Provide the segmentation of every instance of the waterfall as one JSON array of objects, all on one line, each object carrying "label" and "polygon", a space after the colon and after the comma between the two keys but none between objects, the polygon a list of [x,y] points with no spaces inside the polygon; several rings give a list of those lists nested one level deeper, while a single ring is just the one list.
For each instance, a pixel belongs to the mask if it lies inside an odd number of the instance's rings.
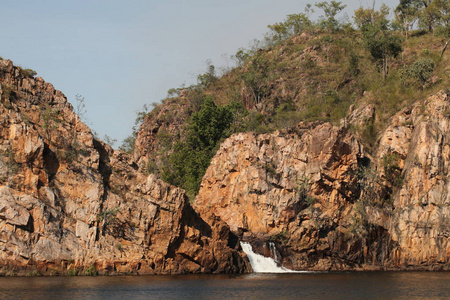
[{"label": "waterfall", "polygon": [[273,258],[277,263],[278,261],[278,257],[276,248],[274,243],[272,242],[267,243],[269,244],[269,248],[271,253],[271,257],[273,257]]},{"label": "waterfall", "polygon": [[270,257],[265,257],[252,251],[252,247],[249,243],[245,242],[240,242],[241,246],[244,252],[246,253],[254,272],[257,273],[295,273],[298,271],[291,270],[283,267],[278,266],[275,260]]}]

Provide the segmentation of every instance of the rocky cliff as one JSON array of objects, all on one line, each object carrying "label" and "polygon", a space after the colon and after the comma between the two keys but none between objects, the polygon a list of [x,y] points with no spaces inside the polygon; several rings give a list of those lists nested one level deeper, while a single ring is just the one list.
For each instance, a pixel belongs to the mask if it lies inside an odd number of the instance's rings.
[{"label": "rocky cliff", "polygon": [[378,160],[394,155],[399,159],[397,165],[401,180],[393,180],[397,187],[392,199],[393,209],[387,221],[389,231],[393,239],[398,245],[391,256],[396,266],[421,266],[432,269],[450,269],[450,245],[449,241],[450,227],[450,198],[448,177],[450,158],[450,104],[449,91],[442,91],[424,100],[415,104],[410,108],[406,108],[391,119],[391,124],[381,137],[378,153]]},{"label": "rocky cliff", "polygon": [[239,245],[239,239],[251,242],[257,252],[274,256],[286,267],[299,270],[397,270],[407,269],[450,270],[450,207],[448,175],[450,156],[450,101],[448,91],[440,91],[405,108],[390,118],[384,130],[366,148],[367,140],[357,129],[368,125],[379,113],[374,105],[351,106],[349,115],[338,125],[322,121],[302,122],[291,128],[263,134],[251,132],[235,134],[222,142],[205,175],[193,207],[183,191],[147,173],[158,159],[158,155],[149,158],[149,153],[167,151],[168,138],[181,134],[194,103],[179,108],[177,99],[170,100],[146,118],[139,131],[134,156],[115,150],[95,138],[62,94],[39,77],[33,77],[7,60],[0,61],[0,274],[160,274],[214,272],[248,272],[250,267]]},{"label": "rocky cliff", "polygon": [[351,131],[352,127],[371,117],[374,112],[372,107],[365,107],[352,113],[339,128],[328,123],[299,124],[295,129],[269,134],[242,133],[234,135],[222,143],[205,176],[195,203],[196,210],[213,212],[228,224],[235,233],[252,242],[259,252],[270,255],[269,242],[275,243],[281,265],[300,270],[338,270],[409,269],[450,270],[450,245],[448,240],[450,227],[450,207],[448,173],[450,156],[449,123],[450,98],[447,92],[442,91],[403,110],[390,119],[389,125],[375,144],[374,154],[370,155]]},{"label": "rocky cliff", "polygon": [[156,170],[161,161],[162,157],[171,151],[171,145],[180,139],[191,109],[192,101],[185,101],[184,95],[178,99],[167,99],[163,105],[157,107],[144,118],[143,123],[139,128],[134,147],[133,157],[140,169],[152,171]]},{"label": "rocky cliff", "polygon": [[163,182],[152,175],[148,176],[140,172],[129,156],[95,139],[91,131],[74,112],[73,108],[62,93],[39,77],[34,78],[8,60],[0,60],[0,266],[0,274],[139,274],[218,272],[244,272],[250,269],[244,256],[239,250],[238,239],[224,222],[207,212],[201,217],[191,208],[184,191]]}]

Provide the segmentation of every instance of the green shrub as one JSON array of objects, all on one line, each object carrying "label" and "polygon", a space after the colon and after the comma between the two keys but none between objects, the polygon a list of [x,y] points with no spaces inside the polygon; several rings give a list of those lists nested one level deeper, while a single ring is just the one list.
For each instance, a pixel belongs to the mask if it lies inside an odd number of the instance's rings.
[{"label": "green shrub", "polygon": [[69,276],[77,276],[79,274],[79,270],[74,268],[72,268],[68,270],[67,271],[66,275]]},{"label": "green shrub", "polygon": [[98,274],[98,273],[94,265],[95,264],[91,264],[85,271],[84,275],[89,276],[97,276]]},{"label": "green shrub", "polygon": [[71,163],[75,160],[76,160],[78,156],[78,152],[76,148],[72,147],[68,147],[70,148],[65,151],[65,158],[66,162],[70,164]]},{"label": "green shrub", "polygon": [[400,72],[400,77],[404,85],[416,84],[422,87],[426,84],[433,74],[434,68],[435,66],[433,60],[429,58],[425,58],[417,61],[412,64],[412,65],[404,67]]},{"label": "green shrub", "polygon": [[99,213],[96,218],[98,222],[105,222],[105,224],[109,224],[115,221],[117,213],[119,212],[119,207],[114,207],[116,208],[109,209]]},{"label": "green shrub", "polygon": [[20,69],[20,72],[22,76],[27,77],[33,78],[34,77],[38,74],[37,73],[35,70],[29,69]]},{"label": "green shrub", "polygon": [[359,75],[361,71],[359,67],[360,62],[360,58],[357,54],[353,53],[351,53],[349,57],[349,60],[347,72],[349,76],[355,76]]},{"label": "green shrub", "polygon": [[268,162],[264,163],[261,163],[261,167],[265,170],[267,176],[275,177],[277,174],[276,170],[276,166],[274,162]]},{"label": "green shrub", "polygon": [[438,36],[446,38],[449,38],[450,36],[450,26],[448,25],[446,26],[439,26],[435,28],[434,33],[437,37]]},{"label": "green shrub", "polygon": [[360,167],[355,174],[357,179],[358,187],[361,193],[360,201],[364,204],[376,205],[379,202],[380,194],[381,179],[378,172],[369,166],[365,167]]},{"label": "green shrub", "polygon": [[366,146],[368,151],[371,152],[374,148],[376,141],[377,136],[377,132],[373,117],[365,125],[361,130],[361,138],[364,145]]},{"label": "green shrub", "polygon": [[136,139],[137,132],[136,132],[131,135],[127,137],[123,140],[121,145],[118,149],[122,151],[131,154],[133,153]]},{"label": "green shrub", "polygon": [[27,273],[26,276],[29,277],[38,277],[43,275],[37,270],[33,270],[33,271]]},{"label": "green shrub", "polygon": [[307,196],[308,191],[310,186],[308,177],[304,175],[298,179],[296,184],[294,188],[295,191],[299,197],[300,200],[305,200]]},{"label": "green shrub", "polygon": [[259,112],[251,111],[253,112],[250,112],[245,121],[243,126],[244,130],[242,131],[257,131],[258,127],[259,127],[264,124],[265,119],[264,115]]},{"label": "green shrub", "polygon": [[270,236],[269,241],[274,242],[282,243],[286,243],[289,240],[290,234],[288,230],[284,230],[272,236]]},{"label": "green shrub", "polygon": [[7,170],[7,174],[10,176],[17,174],[20,169],[21,165],[15,161],[15,157],[14,152],[12,148],[9,148],[4,154],[7,160],[6,164]]},{"label": "green shrub", "polygon": [[48,105],[44,105],[46,106],[41,106],[43,123],[43,126],[42,126],[45,131],[47,139],[50,140],[51,136],[52,130],[58,129],[59,125],[63,122],[62,121],[59,117],[59,112]]},{"label": "green shrub", "polygon": [[197,193],[200,186],[200,182],[208,167],[211,159],[215,153],[219,144],[222,139],[227,137],[231,134],[230,125],[233,121],[235,108],[231,105],[227,106],[217,106],[214,102],[212,98],[207,97],[204,102],[199,111],[192,115],[189,125],[186,140],[177,143],[174,147],[174,152],[169,156],[168,165],[163,168],[162,175],[163,179],[174,185],[184,188],[191,198]]},{"label": "green shrub", "polygon": [[307,196],[305,199],[305,202],[309,208],[310,207],[313,206],[317,201],[317,199],[311,196]]},{"label": "green shrub", "polygon": [[300,112],[296,111],[281,111],[276,114],[272,119],[273,124],[276,129],[292,128],[297,126],[300,121],[302,121],[302,115]]},{"label": "green shrub", "polygon": [[401,159],[399,154],[391,152],[387,154],[383,155],[381,164],[384,170],[386,180],[390,183],[395,187],[401,186],[403,182],[403,178],[401,176],[401,170],[399,166],[400,160]]},{"label": "green shrub", "polygon": [[79,144],[75,141],[73,144],[63,147],[56,149],[56,156],[59,161],[64,161],[69,165],[76,161],[80,154],[85,156],[88,155],[88,150],[84,149],[81,149]]},{"label": "green shrub", "polygon": [[[9,101],[11,96],[13,93],[12,89],[10,85],[6,85],[2,84],[2,100],[7,100]],[[9,102],[9,107],[6,108],[12,108]]]}]

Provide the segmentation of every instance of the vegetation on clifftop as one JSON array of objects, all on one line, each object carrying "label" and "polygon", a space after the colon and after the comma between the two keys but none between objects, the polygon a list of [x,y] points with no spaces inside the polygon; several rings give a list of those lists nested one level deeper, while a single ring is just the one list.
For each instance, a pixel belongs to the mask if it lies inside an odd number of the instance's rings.
[{"label": "vegetation on clifftop", "polygon": [[[446,49],[450,35],[449,2],[440,0],[401,0],[394,11],[395,19],[389,19],[390,9],[384,5],[377,11],[370,8],[360,8],[355,11],[352,24],[340,20],[339,14],[345,6],[342,2],[332,1],[307,5],[304,13],[287,15],[285,21],[267,26],[270,30],[262,41],[257,41],[248,49],[240,49],[234,56],[237,66],[219,78],[212,63],[208,67],[206,73],[198,76],[198,84],[188,87],[171,89],[166,99],[152,111],[138,121],[156,120],[160,125],[155,143],[158,151],[153,151],[148,158],[148,171],[159,174],[168,182],[186,189],[191,196],[196,194],[202,177],[221,140],[236,132],[251,131],[262,133],[280,129],[293,128],[301,121],[328,121],[339,125],[347,115],[352,104],[356,108],[370,104],[376,108],[376,118],[361,128],[352,128],[370,148],[390,117],[404,107],[436,90],[448,88],[449,61]],[[312,20],[308,17],[313,9],[320,10],[323,15],[317,20]],[[130,143],[134,138],[130,136],[125,149],[132,151]]]},{"label": "vegetation on clifftop", "polygon": [[194,196],[200,186],[201,179],[209,165],[211,159],[217,150],[217,146],[222,139],[228,137],[231,133],[230,127],[238,112],[242,108],[239,103],[233,102],[225,106],[217,106],[211,97],[206,97],[199,111],[192,114],[187,131],[187,135],[185,140],[181,140],[175,144],[173,151],[169,157],[167,167],[163,169],[162,178],[166,181],[178,186],[185,188],[189,196]]}]

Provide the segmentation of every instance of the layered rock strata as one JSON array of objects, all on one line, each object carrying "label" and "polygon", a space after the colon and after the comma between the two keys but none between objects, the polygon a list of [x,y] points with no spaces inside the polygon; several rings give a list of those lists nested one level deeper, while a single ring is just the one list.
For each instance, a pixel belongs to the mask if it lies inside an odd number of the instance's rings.
[{"label": "layered rock strata", "polygon": [[239,133],[224,141],[205,175],[193,209],[183,191],[143,172],[151,163],[148,153],[164,150],[164,136],[175,136],[181,131],[186,113],[180,107],[172,120],[166,117],[178,102],[170,102],[146,118],[140,129],[133,158],[97,140],[75,112],[63,94],[39,77],[34,78],[7,60],[0,61],[0,274],[159,274],[217,272],[245,272],[251,269],[239,246],[240,238],[251,242],[257,252],[276,257],[284,267],[300,270],[450,270],[450,196],[448,178],[450,155],[450,104],[448,92],[442,91],[403,110],[394,116],[368,152],[352,129],[363,126],[376,117],[375,107],[369,106],[353,109],[340,126],[324,123],[301,123],[295,128],[270,134]]},{"label": "layered rock strata", "polygon": [[261,253],[270,254],[267,240],[275,244],[282,265],[299,270],[350,270],[407,269],[450,270],[450,245],[448,241],[450,208],[448,176],[449,150],[449,114],[450,106],[448,94],[442,91],[424,101],[419,102],[395,115],[377,143],[374,158],[368,155],[356,137],[346,129],[348,124],[338,127],[327,124],[302,124],[290,132],[258,135],[251,133],[243,133],[232,136],[222,144],[203,179],[200,191],[195,203],[195,208],[200,211],[211,211],[225,221],[235,233],[252,242]]},{"label": "layered rock strata", "polygon": [[73,108],[62,93],[39,77],[33,78],[7,60],[0,60],[0,266],[0,274],[136,274],[160,274],[212,272],[246,272],[249,268],[247,261],[239,248],[238,240],[225,223],[212,215],[205,214],[202,219],[191,207],[183,190],[166,184],[152,175],[148,176],[138,171],[131,158],[95,139],[91,131],[74,112]]}]

